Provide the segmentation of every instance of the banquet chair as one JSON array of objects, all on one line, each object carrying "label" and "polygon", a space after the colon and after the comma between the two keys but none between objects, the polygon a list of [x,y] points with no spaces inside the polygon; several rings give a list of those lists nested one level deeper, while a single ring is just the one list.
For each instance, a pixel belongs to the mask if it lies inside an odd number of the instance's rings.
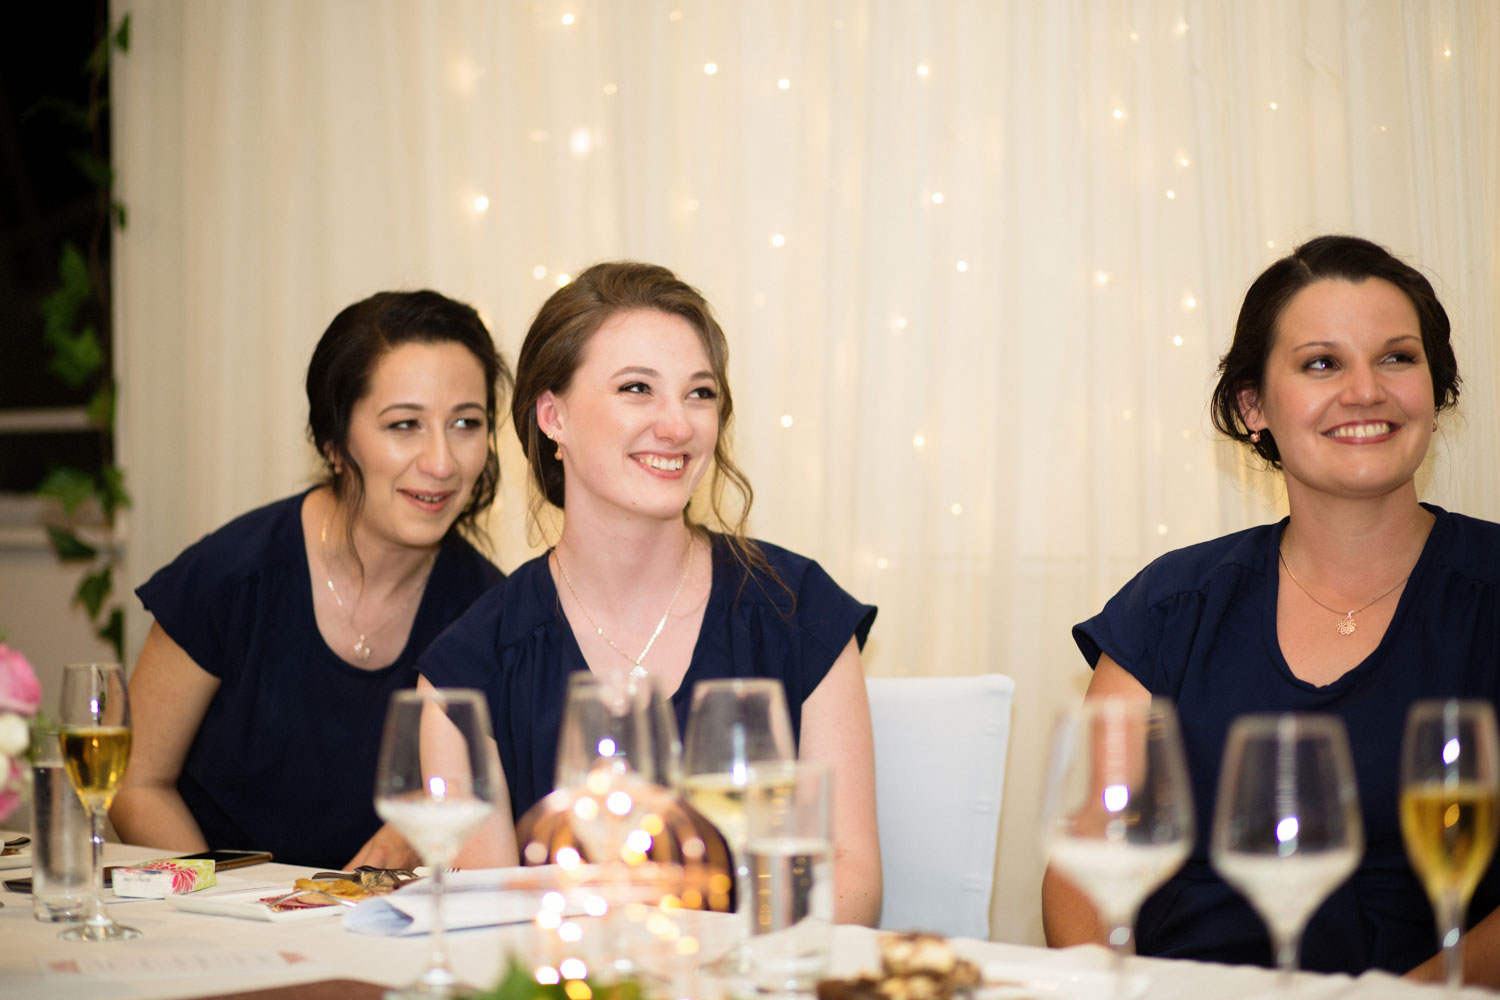
[{"label": "banquet chair", "polygon": [[883,883],[882,929],[930,931],[950,936],[988,939],[1000,813],[1014,684],[1007,675],[989,674],[957,677],[868,678],[867,683],[874,738],[877,800]]}]

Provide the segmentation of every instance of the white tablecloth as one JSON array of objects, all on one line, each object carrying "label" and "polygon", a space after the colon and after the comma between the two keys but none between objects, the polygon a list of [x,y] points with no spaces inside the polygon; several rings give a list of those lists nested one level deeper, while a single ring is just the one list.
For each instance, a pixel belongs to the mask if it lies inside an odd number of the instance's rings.
[{"label": "white tablecloth", "polygon": [[[348,932],[337,917],[273,923],[182,912],[156,900],[111,904],[110,913],[143,933],[136,941],[93,944],[58,941],[58,926],[34,921],[29,896],[0,892],[0,996],[12,1000],[111,1000],[115,998],[191,998],[329,978],[350,978],[396,985],[410,981],[426,962],[426,937],[378,937]],[[1137,958],[1128,967],[1146,981],[1151,1000],[1243,1000],[1272,996],[1306,1000],[1425,1000],[1442,997],[1439,988],[1415,986],[1379,972],[1358,977],[1299,975],[1290,991],[1276,992],[1274,975],[1265,969]],[[957,943],[961,951],[996,974],[1057,979],[1108,968],[1108,953],[1094,947],[1052,951],[1032,947],[965,940]],[[448,935],[455,969],[469,983],[493,984],[508,953],[527,950],[535,941],[530,926],[462,930]],[[834,935],[833,972],[850,976],[876,967],[877,932],[842,926]],[[225,874],[288,885],[311,870],[270,863]],[[106,862],[120,865],[165,855],[160,850],[108,845]],[[1466,989],[1465,1000],[1493,999],[1497,994]]]}]

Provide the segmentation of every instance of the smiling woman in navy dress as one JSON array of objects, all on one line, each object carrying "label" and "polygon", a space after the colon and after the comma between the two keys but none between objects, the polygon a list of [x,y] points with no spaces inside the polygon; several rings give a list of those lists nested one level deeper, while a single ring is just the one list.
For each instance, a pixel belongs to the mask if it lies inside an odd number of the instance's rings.
[{"label": "smiling woman in navy dress", "polygon": [[[1267,931],[1248,904],[1214,873],[1206,855],[1224,736],[1234,716],[1249,712],[1322,711],[1343,717],[1352,741],[1367,843],[1361,866],[1310,920],[1301,950],[1304,968],[1357,973],[1372,967],[1438,980],[1435,925],[1427,898],[1406,860],[1397,811],[1399,745],[1407,707],[1417,698],[1464,697],[1500,702],[1500,526],[1419,503],[1415,478],[1437,426],[1436,415],[1457,402],[1459,380],[1447,316],[1424,276],[1371,242],[1331,235],[1310,241],[1260,275],[1247,293],[1214,397],[1214,424],[1284,473],[1289,518],[1166,554],[1151,564],[1073,634],[1094,671],[1087,697],[1164,695],[1176,700],[1188,753],[1199,823],[1199,842],[1184,868],[1145,903],[1138,920],[1138,950],[1147,954],[1269,964]],[[1500,986],[1500,866],[1492,865],[1474,896],[1465,974],[1472,980]],[[1044,924],[1052,945],[1103,940],[1089,904],[1060,877],[1049,873],[1044,886]]]},{"label": "smiling woman in navy dress", "polygon": [[278,861],[328,868],[367,863],[408,866],[416,857],[402,839],[383,829],[373,809],[374,770],[383,720],[391,692],[414,685],[416,655],[502,574],[464,538],[493,501],[499,480],[494,418],[512,377],[475,310],[431,291],[381,293],[343,309],[324,333],[310,361],[306,382],[311,437],[328,468],[324,482],[309,491],[246,514],[190,547],[137,591],[155,620],[130,680],[135,746],[110,816],[125,841],[179,852],[221,847],[270,850]]},{"label": "smiling woman in navy dress", "polygon": [[[712,677],[770,676],[785,686],[800,758],[828,762],[837,772],[834,800],[836,915],[840,921],[873,923],[879,915],[881,871],[875,819],[872,736],[859,652],[876,611],[846,594],[814,561],[743,535],[750,486],[730,457],[726,433],[732,413],[725,337],[703,296],[663,267],[617,261],[592,266],[549,298],[533,322],[519,355],[513,418],[537,486],[545,500],[566,512],[557,547],[517,569],[502,592],[486,595],[420,659],[424,684],[481,688],[488,698],[512,807],[465,851],[461,866],[518,863],[513,820],[552,789],[557,737],[568,673],[587,669],[601,675],[646,674],[671,697],[681,725],[695,681]],[[706,473],[711,477],[706,499],[723,531],[709,531],[689,519],[689,504]],[[740,489],[745,501],[739,518],[726,526],[719,499],[726,480]]]}]

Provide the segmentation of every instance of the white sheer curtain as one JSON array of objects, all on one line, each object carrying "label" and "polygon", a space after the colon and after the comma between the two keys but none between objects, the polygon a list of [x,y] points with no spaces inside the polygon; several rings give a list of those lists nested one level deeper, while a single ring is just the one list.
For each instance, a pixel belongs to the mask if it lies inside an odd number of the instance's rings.
[{"label": "white sheer curtain", "polygon": [[[663,262],[706,291],[731,337],[739,455],[757,489],[753,532],[818,558],[853,593],[882,607],[866,657],[871,674],[1009,673],[1019,682],[996,900],[997,937],[1039,941],[1035,805],[1049,719],[1087,680],[1068,632],[1157,552],[1275,517],[1280,488],[1213,437],[1204,405],[1244,287],[1264,265],[1313,233],[1351,230],[1390,245],[1432,274],[1453,318],[1467,393],[1443,431],[1425,495],[1452,508],[1500,519],[1496,320],[1500,312],[1500,6],[1486,0],[1163,2],[840,2],[268,0],[115,0],[132,18],[132,50],[115,65],[117,164],[131,225],[118,242],[118,314],[122,449],[134,495],[127,556],[131,586],[225,518],[303,485],[311,468],[300,379],[313,342],[339,307],[380,288],[432,286],[480,306],[512,358],[532,312],[567,272],[618,255]],[[505,494],[490,523],[505,569],[530,556],[519,451],[507,443]]]}]

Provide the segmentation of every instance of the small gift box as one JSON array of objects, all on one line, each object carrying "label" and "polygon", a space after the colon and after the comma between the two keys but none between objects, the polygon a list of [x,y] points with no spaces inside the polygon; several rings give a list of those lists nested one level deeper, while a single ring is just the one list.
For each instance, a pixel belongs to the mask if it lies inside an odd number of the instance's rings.
[{"label": "small gift box", "polygon": [[130,867],[115,868],[112,872],[112,885],[116,895],[140,898],[164,898],[169,895],[186,893],[216,885],[215,862],[207,859],[164,859]]}]

